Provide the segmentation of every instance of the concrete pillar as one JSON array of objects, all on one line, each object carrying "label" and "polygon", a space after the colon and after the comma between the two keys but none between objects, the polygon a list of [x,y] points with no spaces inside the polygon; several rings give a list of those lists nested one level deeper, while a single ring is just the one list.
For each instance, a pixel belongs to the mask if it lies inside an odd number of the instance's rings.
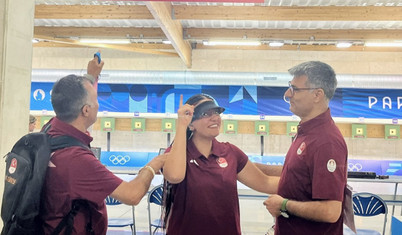
[{"label": "concrete pillar", "polygon": [[[32,59],[32,44],[34,21],[34,14],[35,4],[34,0],[0,0],[0,180],[0,202],[2,199],[4,184],[5,164],[2,157],[10,151],[14,143],[22,136],[28,133],[29,113],[31,81]],[[2,228],[2,222],[0,222],[0,227]]]}]

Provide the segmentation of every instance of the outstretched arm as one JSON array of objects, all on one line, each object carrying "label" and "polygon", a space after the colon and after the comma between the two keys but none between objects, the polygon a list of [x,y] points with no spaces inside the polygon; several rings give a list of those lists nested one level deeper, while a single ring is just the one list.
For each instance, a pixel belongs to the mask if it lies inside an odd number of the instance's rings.
[{"label": "outstretched arm", "polygon": [[277,193],[278,186],[279,182],[279,177],[272,176],[268,176],[266,175],[262,172],[250,161],[248,161],[244,168],[238,173],[238,180],[247,186],[257,191],[262,192],[269,194],[272,194]]},{"label": "outstretched arm", "polygon": [[184,179],[186,170],[186,153],[187,139],[186,134],[187,128],[191,121],[193,116],[194,109],[193,105],[183,104],[183,97],[181,94],[180,99],[180,104],[178,112],[178,118],[176,130],[176,133],[173,144],[170,151],[165,163],[163,167],[163,173],[165,178],[171,183],[180,183]]},{"label": "outstretched arm", "polygon": [[168,154],[164,154],[155,157],[143,168],[142,168],[134,179],[128,182],[124,181],[110,194],[110,196],[126,204],[131,205],[137,205],[148,191],[152,180],[154,177],[154,173],[159,171],[162,167],[166,160]]},{"label": "outstretched arm", "polygon": [[258,163],[254,163],[255,166],[259,169],[265,174],[271,176],[280,176],[282,172],[283,166],[273,165],[269,165]]}]

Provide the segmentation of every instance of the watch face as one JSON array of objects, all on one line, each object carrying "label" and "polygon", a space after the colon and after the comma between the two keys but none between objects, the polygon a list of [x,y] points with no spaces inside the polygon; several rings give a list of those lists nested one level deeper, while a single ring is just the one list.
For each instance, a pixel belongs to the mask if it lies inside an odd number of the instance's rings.
[{"label": "watch face", "polygon": [[283,211],[280,212],[283,217],[285,218],[289,218],[289,214],[287,212]]}]

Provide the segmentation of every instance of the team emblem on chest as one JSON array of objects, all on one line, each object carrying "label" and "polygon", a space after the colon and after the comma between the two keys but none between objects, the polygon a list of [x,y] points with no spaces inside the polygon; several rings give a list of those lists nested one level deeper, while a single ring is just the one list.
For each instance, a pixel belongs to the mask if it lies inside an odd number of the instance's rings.
[{"label": "team emblem on chest", "polygon": [[229,165],[228,164],[225,158],[222,158],[220,157],[216,159],[216,160],[218,164],[221,168],[225,168]]},{"label": "team emblem on chest", "polygon": [[297,150],[297,154],[299,155],[302,154],[303,150],[304,151],[306,147],[305,141],[304,143],[303,141]]}]

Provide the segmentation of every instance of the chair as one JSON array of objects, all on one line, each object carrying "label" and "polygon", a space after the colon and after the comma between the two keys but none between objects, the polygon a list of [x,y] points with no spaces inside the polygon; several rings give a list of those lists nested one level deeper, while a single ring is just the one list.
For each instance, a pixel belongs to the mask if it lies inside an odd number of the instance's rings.
[{"label": "chair", "polygon": [[[155,204],[159,206],[160,210],[163,202],[162,200],[163,192],[163,184],[162,184],[155,187],[149,192],[148,199],[148,209],[149,227],[149,231],[150,235],[155,233],[158,229],[164,229],[165,227],[161,218],[160,214],[157,219],[152,220],[151,211],[151,204]],[[153,226],[155,228],[153,232],[152,231]]]},{"label": "chair", "polygon": [[[136,233],[135,222],[135,210],[134,206],[130,206],[132,207],[132,218],[113,218],[109,217],[108,220],[108,227],[125,227],[130,226],[132,233],[132,235],[135,235]],[[105,199],[106,205],[111,206],[122,205],[122,203],[116,199],[113,198],[109,196]]]},{"label": "chair", "polygon": [[[385,231],[386,227],[388,210],[387,205],[382,198],[374,194],[365,192],[363,193],[357,193],[352,196],[354,214],[358,216],[365,216],[363,217],[376,216],[384,213],[384,221],[382,235],[385,235]],[[379,231],[365,229],[357,229],[357,234],[382,234],[378,232]]]}]

